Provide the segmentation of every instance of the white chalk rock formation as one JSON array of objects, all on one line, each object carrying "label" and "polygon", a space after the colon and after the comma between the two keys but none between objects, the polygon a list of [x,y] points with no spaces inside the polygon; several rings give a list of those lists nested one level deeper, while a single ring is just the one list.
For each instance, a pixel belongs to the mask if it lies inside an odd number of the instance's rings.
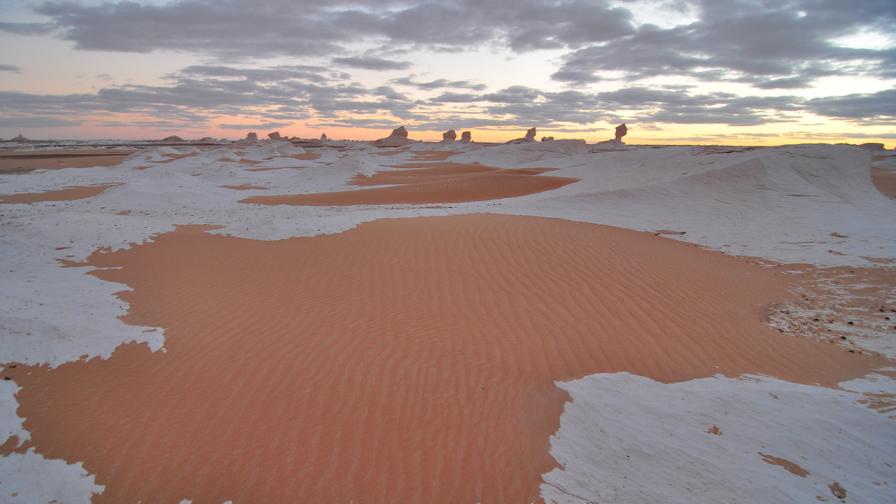
[{"label": "white chalk rock formation", "polygon": [[544,142],[550,141],[554,141],[554,137],[552,136],[544,136],[546,137],[542,137],[541,141]]},{"label": "white chalk rock formation", "polygon": [[247,142],[256,142],[258,141],[258,137],[256,133],[254,132],[249,132],[246,137],[245,140]]},{"label": "white chalk rock formation", "polygon": [[535,142],[536,130],[535,126],[527,131],[525,137],[512,140],[506,143],[511,144]]},{"label": "white chalk rock formation", "polygon": [[626,135],[628,130],[627,126],[623,123],[615,128],[615,139],[599,142],[595,145],[605,145],[609,146],[616,145],[625,145],[621,138]]},{"label": "white chalk rock formation", "polygon": [[166,137],[161,141],[166,142],[184,142],[184,141],[181,137],[174,135]]},{"label": "white chalk rock formation", "polygon": [[283,140],[283,139],[278,131],[267,134],[270,140],[278,140],[276,141]]},{"label": "white chalk rock formation", "polygon": [[327,137],[326,133],[322,133],[320,137],[320,141],[322,142],[326,142],[328,141],[328,137]]},{"label": "white chalk rock formation", "polygon": [[404,126],[401,127],[394,129],[388,137],[382,138],[375,141],[374,145],[385,147],[394,147],[403,146],[414,142],[406,137],[408,137],[408,132]]},{"label": "white chalk rock formation", "polygon": [[460,141],[464,143],[471,143],[472,141],[472,135],[470,131],[464,131],[462,134],[461,139]]},{"label": "white chalk rock formation", "polygon": [[627,133],[627,128],[626,124],[623,123],[615,128],[615,138],[618,142],[622,142],[622,137],[624,137]]},{"label": "white chalk rock formation", "polygon": [[450,130],[445,132],[444,132],[442,136],[442,141],[443,143],[447,143],[456,141],[457,136],[455,130]]}]

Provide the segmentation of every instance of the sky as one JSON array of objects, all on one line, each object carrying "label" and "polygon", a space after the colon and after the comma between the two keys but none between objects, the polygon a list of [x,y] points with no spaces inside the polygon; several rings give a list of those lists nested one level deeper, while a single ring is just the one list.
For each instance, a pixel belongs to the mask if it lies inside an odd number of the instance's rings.
[{"label": "sky", "polygon": [[472,131],[474,140],[499,141],[521,137],[525,128],[538,127],[538,136],[608,140],[619,122],[629,125],[628,143],[768,145],[809,142],[880,142],[896,148],[896,0],[457,0],[447,1],[335,0],[18,1],[0,0],[0,137],[153,139],[167,136],[240,138],[250,131],[305,137],[375,139],[404,124],[415,139],[437,140],[445,130]]}]

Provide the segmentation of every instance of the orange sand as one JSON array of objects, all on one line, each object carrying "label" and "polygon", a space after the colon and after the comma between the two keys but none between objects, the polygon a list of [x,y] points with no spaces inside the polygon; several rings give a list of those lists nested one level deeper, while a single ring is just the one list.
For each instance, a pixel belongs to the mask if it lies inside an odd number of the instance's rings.
[{"label": "orange sand", "polygon": [[444,161],[454,155],[460,153],[457,151],[417,151],[413,152],[411,160],[414,161]]},{"label": "orange sand", "polygon": [[809,475],[809,472],[797,464],[789,460],[782,458],[773,456],[762,452],[758,452],[763,461],[771,465],[776,465],[781,467],[793,474],[800,477],[805,477]]},{"label": "orange sand", "polygon": [[236,190],[268,190],[268,188],[260,186],[249,184],[240,184],[236,185],[223,185],[220,187]]},{"label": "orange sand", "polygon": [[0,173],[20,173],[40,169],[51,169],[108,166],[117,165],[126,157],[136,151],[132,149],[64,149],[56,150],[3,151],[0,155]]},{"label": "orange sand", "polygon": [[892,198],[896,198],[896,171],[876,168],[871,169],[872,180],[876,188],[882,193]]},{"label": "orange sand", "polygon": [[320,154],[316,152],[305,152],[305,153],[293,155],[292,157],[298,160],[315,160],[320,158]]},{"label": "orange sand", "polygon": [[106,190],[120,184],[102,184],[104,185],[82,186],[73,186],[58,190],[50,191],[39,193],[25,193],[0,195],[0,204],[30,203],[41,202],[64,201],[69,201],[90,198],[98,195]]},{"label": "orange sand", "polygon": [[95,502],[246,502],[527,502],[537,499],[540,475],[556,466],[547,449],[568,395],[553,384],[599,372],[627,371],[667,382],[721,374],[762,373],[793,381],[831,384],[892,363],[802,338],[782,335],[763,324],[765,305],[786,293],[783,276],[770,268],[645,233],[554,219],[490,215],[378,220],[336,235],[263,242],[209,234],[201,227],[184,227],[127,250],[94,253],[88,260],[96,276],[134,288],[119,295],[131,305],[126,323],[166,327],[166,352],[151,353],[144,344],[122,344],[110,358],[65,364],[56,368],[20,366],[3,372],[24,388],[16,395],[36,452],[49,457],[81,462],[106,490]]},{"label": "orange sand", "polygon": [[418,163],[401,165],[410,169],[395,171],[378,172],[370,177],[361,177],[354,180],[355,185],[373,185],[400,184],[396,186],[347,191],[292,195],[253,196],[240,202],[273,205],[300,205],[323,206],[444,203],[476,201],[513,197],[536,193],[558,188],[577,181],[579,179],[547,176],[535,176],[550,170],[534,168],[522,169],[503,169],[476,164],[440,163]]}]

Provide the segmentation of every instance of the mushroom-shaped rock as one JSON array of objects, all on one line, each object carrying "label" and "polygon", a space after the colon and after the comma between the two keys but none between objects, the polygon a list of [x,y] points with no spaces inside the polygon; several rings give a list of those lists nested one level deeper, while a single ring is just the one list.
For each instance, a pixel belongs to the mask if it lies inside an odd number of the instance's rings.
[{"label": "mushroom-shaped rock", "polygon": [[595,145],[602,146],[616,146],[625,145],[621,138],[626,135],[628,130],[627,126],[625,124],[621,124],[615,128],[615,139],[599,142]]},{"label": "mushroom-shaped rock", "polygon": [[258,140],[257,134],[254,132],[249,132],[246,137],[244,141],[251,142],[257,142]]},{"label": "mushroom-shaped rock", "polygon": [[461,137],[461,142],[468,143],[472,142],[472,135],[470,131],[463,131]]},{"label": "mushroom-shaped rock", "polygon": [[322,135],[321,133],[320,140],[321,142],[325,142],[328,141],[328,138],[326,134],[324,132]]},{"label": "mushroom-shaped rock", "polygon": [[455,130],[451,130],[444,132],[442,135],[442,142],[453,142],[456,140],[457,136]]},{"label": "mushroom-shaped rock", "polygon": [[276,131],[268,134],[268,138],[272,140],[281,140],[283,139],[278,131]]},{"label": "mushroom-shaped rock", "polygon": [[374,145],[384,147],[394,147],[403,146],[412,143],[413,141],[407,138],[408,134],[407,129],[403,126],[392,131],[392,133],[387,137],[379,139],[374,142]]},{"label": "mushroom-shaped rock", "polygon": [[626,135],[628,130],[626,124],[623,123],[615,128],[615,140],[619,142],[621,142],[623,137]]},{"label": "mushroom-shaped rock", "polygon": [[511,144],[535,142],[536,130],[535,126],[527,131],[525,137],[512,140],[506,143]]}]

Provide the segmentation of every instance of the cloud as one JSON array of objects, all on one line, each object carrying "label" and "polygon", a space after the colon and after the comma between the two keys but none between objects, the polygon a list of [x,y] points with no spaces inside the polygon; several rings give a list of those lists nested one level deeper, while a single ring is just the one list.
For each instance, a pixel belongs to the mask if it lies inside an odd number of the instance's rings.
[{"label": "cloud", "polygon": [[446,88],[457,89],[465,89],[481,91],[487,88],[484,84],[466,81],[450,80],[442,78],[429,81],[416,81],[411,77],[404,77],[389,81],[395,84],[428,91]]},{"label": "cloud", "polygon": [[602,0],[516,0],[511,7],[501,0],[417,1],[336,0],[332,2],[275,0],[264,2],[245,2],[237,0],[182,0],[163,4],[143,4],[130,1],[107,2],[87,5],[73,2],[44,2],[34,10],[49,19],[48,23],[4,23],[0,28],[19,33],[45,33],[51,29],[80,49],[134,52],[165,50],[207,53],[220,56],[297,55],[328,56],[343,53],[347,43],[388,40],[392,46],[411,45],[451,51],[477,44],[494,43],[520,51],[549,48],[578,47],[585,44],[607,41],[633,32],[631,12]]},{"label": "cloud", "polygon": [[605,44],[587,46],[566,55],[562,65],[553,75],[555,80],[576,84],[595,82],[620,75],[627,81],[660,76],[687,76],[706,81],[733,80],[752,83],[766,90],[805,87],[814,79],[826,75],[874,76],[885,77],[893,75],[892,67],[896,60],[896,50],[849,48],[838,45],[835,39],[865,30],[891,33],[896,20],[896,5],[890,0],[867,0],[860,2],[844,2],[837,0],[795,0],[773,3],[762,0],[699,1],[700,19],[689,24],[665,28],[647,24],[628,35],[614,38]]},{"label": "cloud", "polygon": [[368,70],[403,70],[411,67],[411,63],[407,61],[398,61],[368,56],[362,57],[338,57],[332,59],[332,63],[337,65]]},{"label": "cloud", "polygon": [[282,128],[290,125],[292,123],[274,122],[264,122],[262,123],[225,123],[219,124],[216,126],[223,129],[240,130],[265,130]]},{"label": "cloud", "polygon": [[67,127],[81,125],[80,121],[68,119],[61,119],[56,117],[38,116],[4,116],[0,118],[0,127],[5,128],[34,128],[57,127]]},{"label": "cloud", "polygon": [[315,116],[321,118],[335,118],[344,115],[389,114],[403,120],[419,120],[423,117],[413,112],[418,102],[408,99],[388,86],[369,88],[343,79],[340,73],[319,74],[304,66],[279,66],[256,68],[202,65],[187,67],[166,77],[167,82],[160,85],[110,85],[95,92],[60,95],[44,95],[0,90],[0,111],[24,123],[28,117],[66,117],[81,121],[99,117],[106,121],[116,122],[116,114],[126,114],[133,119],[131,125],[151,124],[155,121],[165,121],[187,127],[206,127],[220,117],[241,117],[252,123],[286,125]]},{"label": "cloud", "polygon": [[881,92],[866,94],[853,94],[842,96],[818,98],[807,101],[807,108],[814,113],[825,116],[852,120],[871,121],[869,122],[896,124],[896,87]]},{"label": "cloud", "polygon": [[15,65],[5,64],[0,64],[0,72],[19,73],[21,73],[21,68]]},{"label": "cloud", "polygon": [[[536,126],[560,131],[585,128],[596,123],[636,122],[658,128],[665,124],[708,124],[748,126],[791,121],[808,111],[836,118],[868,121],[874,124],[888,124],[896,118],[896,89],[865,95],[853,95],[806,100],[793,95],[754,96],[720,92],[708,92],[685,86],[633,86],[612,91],[567,90],[551,91],[524,86],[512,86],[491,92],[443,92],[429,99],[413,98],[388,85],[367,86],[344,79],[340,73],[308,65],[253,67],[217,65],[192,65],[166,76],[166,82],[158,85],[108,85],[91,94],[43,95],[0,90],[0,107],[8,125],[35,124],[55,116],[73,122],[102,120],[106,124],[119,123],[121,114],[130,118],[124,123],[135,127],[164,123],[167,128],[200,128],[215,125],[227,129],[279,129],[300,121],[310,126],[338,125],[375,128],[400,122],[418,129],[442,129],[463,127],[520,128]],[[438,89],[442,85],[453,85],[452,81],[430,83],[400,80],[390,81],[402,86],[408,82]],[[227,117],[241,117],[238,123]]]},{"label": "cloud", "polygon": [[52,23],[39,23],[27,22],[23,23],[9,22],[0,22],[0,32],[6,32],[21,35],[44,35],[52,32],[57,27]]}]

